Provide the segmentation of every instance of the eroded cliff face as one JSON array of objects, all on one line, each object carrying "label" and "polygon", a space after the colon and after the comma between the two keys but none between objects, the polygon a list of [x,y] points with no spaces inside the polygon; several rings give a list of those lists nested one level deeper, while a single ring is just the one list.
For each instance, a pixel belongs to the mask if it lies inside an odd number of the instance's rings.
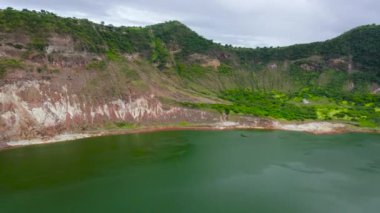
[{"label": "eroded cliff face", "polygon": [[[219,115],[180,107],[170,104],[164,104],[160,101],[160,97],[189,100],[195,97],[184,92],[178,92],[173,80],[162,76],[159,71],[139,57],[137,53],[124,56],[124,58],[115,62],[109,59],[103,54],[88,53],[80,48],[80,44],[68,35],[51,34],[48,39],[47,45],[42,51],[29,48],[33,43],[30,37],[22,33],[0,33],[0,59],[2,63],[2,74],[0,78],[0,142],[4,141],[37,138],[56,135],[65,132],[99,129],[110,123],[123,122],[145,125],[162,125],[185,121],[194,123],[201,122],[215,122],[219,120]],[[163,83],[163,78],[175,85],[168,87],[169,83]]]},{"label": "eroded cliff face", "polygon": [[29,81],[20,81],[4,85],[0,87],[0,127],[1,135],[0,140],[4,141],[14,139],[24,139],[45,136],[52,136],[64,131],[77,130],[81,130],[98,126],[111,122],[125,122],[146,124],[149,123],[167,123],[183,121],[196,122],[201,122],[214,121],[218,119],[215,115],[200,111],[172,106],[164,106],[153,94],[134,97],[129,96],[116,98],[108,97],[109,101],[96,100],[85,94],[75,94],[68,85],[62,85],[59,91],[50,81],[42,80],[31,80]]}]

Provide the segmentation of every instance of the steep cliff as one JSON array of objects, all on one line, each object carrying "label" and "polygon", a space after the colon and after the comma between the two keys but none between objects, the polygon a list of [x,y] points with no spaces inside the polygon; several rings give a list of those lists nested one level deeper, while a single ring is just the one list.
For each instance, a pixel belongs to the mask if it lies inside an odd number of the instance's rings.
[{"label": "steep cliff", "polygon": [[0,140],[4,141],[12,139],[31,138],[45,136],[52,136],[64,131],[73,130],[84,130],[98,127],[111,122],[126,122],[142,124],[180,122],[185,121],[197,123],[198,122],[210,122],[215,121],[215,117],[211,114],[200,111],[170,106],[165,106],[152,95],[147,97],[145,96],[129,97],[108,97],[109,101],[101,99],[86,97],[84,92],[80,95],[73,93],[73,89],[64,84],[60,89],[54,87],[50,81],[43,80],[39,81],[36,80],[32,81],[20,81],[0,87],[0,101],[1,105],[0,124],[0,131],[2,132]]}]

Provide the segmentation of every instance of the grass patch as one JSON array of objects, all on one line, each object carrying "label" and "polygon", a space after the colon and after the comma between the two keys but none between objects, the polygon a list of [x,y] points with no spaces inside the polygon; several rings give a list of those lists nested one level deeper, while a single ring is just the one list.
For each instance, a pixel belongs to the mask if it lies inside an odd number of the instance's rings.
[{"label": "grass patch", "polygon": [[126,122],[116,122],[114,123],[109,123],[105,125],[105,128],[108,129],[134,129],[138,127],[138,124]]},{"label": "grass patch", "polygon": [[192,125],[188,122],[186,121],[183,121],[176,123],[175,126],[186,127],[190,126]]},{"label": "grass patch", "polygon": [[234,71],[232,67],[228,65],[224,64],[221,64],[218,68],[218,72],[222,74],[233,74]]},{"label": "grass patch", "polygon": [[9,69],[11,69],[22,68],[22,64],[19,60],[13,59],[0,59],[0,78],[4,76]]},{"label": "grass patch", "polygon": [[103,61],[94,61],[86,65],[86,69],[89,70],[94,70],[101,71],[106,69],[107,68],[107,64],[106,62],[102,60]]},{"label": "grass patch", "polygon": [[193,64],[190,65],[182,64],[181,63],[177,65],[177,70],[178,74],[182,77],[191,79],[196,78],[198,78],[203,76],[208,72],[213,70],[210,68],[199,66],[201,65]]},{"label": "grass patch", "polygon": [[376,122],[369,120],[360,120],[358,123],[360,127],[373,128],[379,127],[378,126],[378,124]]},{"label": "grass patch", "polygon": [[111,61],[121,61],[122,59],[122,58],[119,53],[118,53],[115,51],[111,50],[107,52],[106,55],[107,59]]}]

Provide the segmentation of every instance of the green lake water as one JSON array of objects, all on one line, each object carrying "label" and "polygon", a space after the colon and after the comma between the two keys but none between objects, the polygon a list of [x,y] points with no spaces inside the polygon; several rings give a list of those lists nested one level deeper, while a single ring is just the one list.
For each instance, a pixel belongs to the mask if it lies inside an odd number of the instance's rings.
[{"label": "green lake water", "polygon": [[380,135],[373,134],[313,135],[302,133],[278,131],[237,131],[174,131],[101,137],[61,143],[26,147],[15,149],[0,151],[0,213],[15,212],[143,212],[189,212],[193,213],[206,212],[229,212],[233,213],[246,212],[300,212],[305,213],[318,212],[345,213],[380,212]]}]

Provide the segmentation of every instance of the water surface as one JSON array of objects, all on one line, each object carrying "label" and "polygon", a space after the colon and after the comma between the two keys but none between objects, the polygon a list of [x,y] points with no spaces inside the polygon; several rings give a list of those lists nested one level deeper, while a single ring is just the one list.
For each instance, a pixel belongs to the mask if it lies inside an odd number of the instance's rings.
[{"label": "water surface", "polygon": [[380,135],[362,134],[329,135],[317,136],[303,133],[275,131],[173,131],[93,138],[69,142],[20,148],[0,152],[0,212],[167,212],[335,212],[380,212]]}]

